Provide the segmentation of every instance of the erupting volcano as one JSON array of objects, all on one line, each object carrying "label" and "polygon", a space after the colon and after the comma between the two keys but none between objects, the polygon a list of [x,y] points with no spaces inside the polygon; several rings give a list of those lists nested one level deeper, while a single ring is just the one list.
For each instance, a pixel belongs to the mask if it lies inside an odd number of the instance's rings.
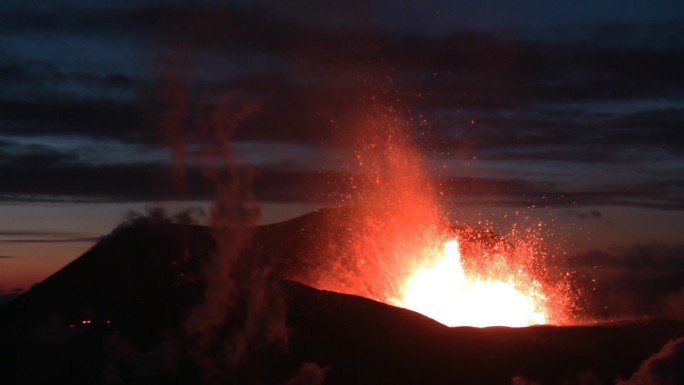
[{"label": "erupting volcano", "polygon": [[447,219],[445,204],[438,199],[441,195],[439,179],[427,169],[405,122],[396,109],[378,106],[377,98],[371,98],[369,111],[343,131],[351,133],[354,163],[347,163],[349,193],[345,198],[345,205],[356,208],[352,215],[331,216],[336,236],[315,246],[312,254],[328,256],[315,262],[314,272],[295,279],[320,289],[358,295],[419,312],[449,326],[524,326],[549,323],[568,324],[569,300],[561,274],[554,275],[544,262],[548,255],[542,248],[543,236],[539,231],[525,231],[523,223],[508,235],[499,236],[486,229],[456,226]]}]

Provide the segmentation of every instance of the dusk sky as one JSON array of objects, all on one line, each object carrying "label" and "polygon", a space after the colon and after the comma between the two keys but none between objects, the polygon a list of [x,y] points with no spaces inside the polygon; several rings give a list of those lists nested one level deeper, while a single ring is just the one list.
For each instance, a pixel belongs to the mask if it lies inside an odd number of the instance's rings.
[{"label": "dusk sky", "polygon": [[486,1],[278,1],[60,0],[32,2],[10,0],[0,3],[0,294],[25,290],[74,259],[124,219],[127,212],[160,205],[173,210],[209,206],[211,194],[195,184],[198,156],[188,142],[189,187],[181,190],[173,183],[171,153],[162,123],[175,117],[168,96],[170,86],[184,84],[194,112],[213,107],[226,93],[255,110],[239,123],[231,144],[239,164],[255,171],[254,192],[262,207],[264,224],[290,218],[320,207],[339,204],[340,159],[348,155],[336,140],[347,123],[363,110],[363,99],[379,91],[393,97],[429,169],[442,188],[443,206],[454,220],[473,225],[483,218],[507,226],[513,213],[521,211],[553,224],[553,232],[567,244],[569,254],[591,250],[628,250],[636,245],[653,245],[682,251],[684,234],[684,1]]}]

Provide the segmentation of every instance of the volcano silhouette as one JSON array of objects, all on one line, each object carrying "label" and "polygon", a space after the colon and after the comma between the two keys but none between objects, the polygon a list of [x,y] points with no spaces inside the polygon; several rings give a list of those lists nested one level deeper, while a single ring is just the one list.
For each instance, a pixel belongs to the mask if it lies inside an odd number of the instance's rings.
[{"label": "volcano silhouette", "polygon": [[[258,227],[244,256],[272,265],[285,309],[289,344],[268,351],[268,357],[251,364],[249,368],[227,368],[229,383],[302,384],[324,383],[331,384],[510,384],[514,377],[546,384],[574,383],[588,376],[596,383],[613,384],[616,378],[626,378],[668,341],[684,335],[684,324],[672,320],[648,319],[569,327],[541,326],[522,328],[449,328],[417,313],[360,297],[319,290],[290,280],[304,270],[315,269],[317,261],[301,251],[322,238],[335,237],[338,229],[329,225],[331,216],[354,215],[353,210],[323,210],[284,223]],[[0,309],[0,384],[105,384],[194,384],[211,383],[184,338],[184,323],[195,305],[201,302],[204,290],[203,267],[217,248],[208,227],[174,224],[141,219],[117,228],[79,258]],[[320,369],[321,378],[292,378],[306,363]]]}]

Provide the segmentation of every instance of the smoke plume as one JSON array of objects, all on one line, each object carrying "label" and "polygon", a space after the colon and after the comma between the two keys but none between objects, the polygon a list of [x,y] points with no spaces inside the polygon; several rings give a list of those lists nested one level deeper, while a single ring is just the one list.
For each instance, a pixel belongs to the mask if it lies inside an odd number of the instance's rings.
[{"label": "smoke plume", "polygon": [[319,385],[323,383],[327,374],[329,367],[321,367],[314,363],[308,362],[304,362],[295,375],[281,385]]},{"label": "smoke plume", "polygon": [[260,217],[260,209],[251,191],[252,174],[238,166],[230,146],[232,135],[244,119],[256,110],[255,106],[242,103],[236,95],[226,94],[211,109],[193,108],[186,94],[186,87],[176,84],[169,88],[167,98],[171,108],[170,118],[161,123],[171,146],[175,172],[179,174],[176,179],[181,185],[187,180],[184,175],[190,169],[196,168],[213,194],[214,202],[209,214],[209,223],[216,246],[216,252],[205,267],[206,288],[204,294],[204,301],[193,309],[186,322],[186,332],[194,353],[207,379],[218,381],[229,376],[236,378],[242,375],[236,372],[240,367],[250,367],[249,362],[259,359],[257,352],[263,353],[267,347],[283,345],[288,338],[280,302],[274,295],[275,287],[271,277],[272,269],[262,261],[245,259],[244,255]]},{"label": "smoke plume", "polygon": [[679,385],[684,383],[684,337],[668,342],[659,352],[642,363],[637,372],[635,372],[629,380],[623,381],[618,381],[617,385]]}]

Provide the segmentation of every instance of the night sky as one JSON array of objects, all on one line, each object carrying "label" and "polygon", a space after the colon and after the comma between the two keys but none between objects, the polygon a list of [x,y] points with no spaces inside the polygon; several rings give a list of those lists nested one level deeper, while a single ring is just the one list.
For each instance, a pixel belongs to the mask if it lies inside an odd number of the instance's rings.
[{"label": "night sky", "polygon": [[174,185],[168,134],[163,122],[175,119],[169,90],[181,86],[192,107],[190,114],[213,108],[224,94],[255,110],[240,122],[231,144],[239,164],[255,171],[254,192],[262,205],[264,223],[290,218],[316,208],[335,204],[343,186],[332,182],[343,173],[338,160],[347,155],[337,141],[347,123],[363,111],[368,95],[380,94],[391,101],[412,130],[409,134],[442,189],[444,208],[454,220],[473,225],[483,218],[494,221],[519,211],[548,220],[569,255],[593,250],[595,256],[644,257],[668,268],[682,258],[684,232],[684,1],[372,1],[110,1],[57,0],[44,2],[4,1],[0,6],[0,295],[23,291],[75,258],[125,218],[126,212],[161,205],[171,210],[209,205],[211,194],[196,181],[199,156],[188,142],[188,184],[183,190]]}]

